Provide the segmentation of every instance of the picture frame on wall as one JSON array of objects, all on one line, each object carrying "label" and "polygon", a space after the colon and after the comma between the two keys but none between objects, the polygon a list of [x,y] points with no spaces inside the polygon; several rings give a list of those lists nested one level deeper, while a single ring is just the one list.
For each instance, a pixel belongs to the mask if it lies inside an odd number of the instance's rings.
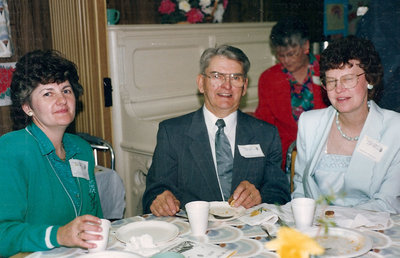
[{"label": "picture frame on wall", "polygon": [[338,35],[347,36],[348,30],[348,0],[324,0],[324,36],[334,35]]},{"label": "picture frame on wall", "polygon": [[8,7],[7,0],[0,0],[0,58],[7,58],[12,56],[13,52],[11,41],[10,23]]},{"label": "picture frame on wall", "polygon": [[15,62],[12,62],[8,63],[0,63],[0,106],[7,106],[12,104],[11,98],[10,95],[11,95],[10,90],[10,86],[12,78],[12,75],[15,70]]}]

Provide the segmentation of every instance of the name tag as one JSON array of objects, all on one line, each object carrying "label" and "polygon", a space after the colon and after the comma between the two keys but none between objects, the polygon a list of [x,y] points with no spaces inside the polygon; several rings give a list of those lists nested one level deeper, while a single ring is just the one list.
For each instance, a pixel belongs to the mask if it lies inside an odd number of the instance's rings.
[{"label": "name tag", "polygon": [[372,160],[376,162],[379,162],[383,156],[385,151],[386,151],[387,147],[376,140],[367,136],[364,136],[359,145],[357,149],[357,151],[361,153],[366,156]]},{"label": "name tag", "polygon": [[238,145],[238,147],[240,155],[246,158],[265,157],[265,156],[259,144],[253,144],[249,145]]},{"label": "name tag", "polygon": [[88,163],[89,162],[80,160],[74,159],[70,159],[69,161],[71,169],[72,174],[74,177],[78,177],[83,178],[89,180],[88,167]]}]

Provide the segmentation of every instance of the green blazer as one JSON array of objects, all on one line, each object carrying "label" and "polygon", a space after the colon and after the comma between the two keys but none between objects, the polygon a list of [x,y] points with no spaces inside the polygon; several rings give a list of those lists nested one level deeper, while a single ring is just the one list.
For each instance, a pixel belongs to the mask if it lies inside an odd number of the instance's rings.
[{"label": "green blazer", "polygon": [[58,228],[68,223],[80,215],[89,214],[102,217],[101,207],[94,175],[94,161],[92,149],[89,144],[78,136],[66,133],[63,138],[64,146],[67,141],[77,152],[73,158],[79,160],[88,161],[89,180],[78,178],[78,184],[82,202],[80,211],[75,212],[73,204],[63,185],[54,171],[47,157],[49,151],[39,144],[36,138],[29,132],[29,128],[36,127],[33,124],[24,129],[8,133],[0,138],[0,249],[0,256],[10,256],[19,252],[30,252],[49,249],[59,246],[56,237]]}]

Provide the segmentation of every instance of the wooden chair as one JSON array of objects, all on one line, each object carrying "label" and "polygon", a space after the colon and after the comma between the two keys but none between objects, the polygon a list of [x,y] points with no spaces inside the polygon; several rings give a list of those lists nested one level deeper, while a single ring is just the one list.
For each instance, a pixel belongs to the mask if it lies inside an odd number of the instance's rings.
[{"label": "wooden chair", "polygon": [[288,148],[286,158],[286,164],[285,171],[288,177],[290,184],[290,189],[292,193],[294,189],[293,179],[295,172],[295,161],[297,153],[296,146],[296,140],[292,142]]}]

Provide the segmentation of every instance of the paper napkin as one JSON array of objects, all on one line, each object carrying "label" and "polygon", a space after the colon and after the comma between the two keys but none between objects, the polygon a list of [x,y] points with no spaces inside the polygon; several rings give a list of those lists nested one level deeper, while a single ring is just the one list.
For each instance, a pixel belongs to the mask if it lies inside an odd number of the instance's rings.
[{"label": "paper napkin", "polygon": [[256,206],[255,206],[246,210],[245,214],[239,218],[239,220],[251,226],[263,224],[271,224],[271,225],[276,223],[278,219],[278,216],[270,210],[266,204],[261,204]]},{"label": "paper napkin", "polygon": [[384,229],[389,227],[391,223],[390,217],[390,213],[386,212],[381,212],[364,210],[350,207],[332,206],[325,207],[321,206],[320,209],[320,216],[324,216],[324,212],[327,210],[331,210],[335,212],[332,219],[336,222],[337,226],[347,228],[360,228],[362,227],[372,229]]}]

